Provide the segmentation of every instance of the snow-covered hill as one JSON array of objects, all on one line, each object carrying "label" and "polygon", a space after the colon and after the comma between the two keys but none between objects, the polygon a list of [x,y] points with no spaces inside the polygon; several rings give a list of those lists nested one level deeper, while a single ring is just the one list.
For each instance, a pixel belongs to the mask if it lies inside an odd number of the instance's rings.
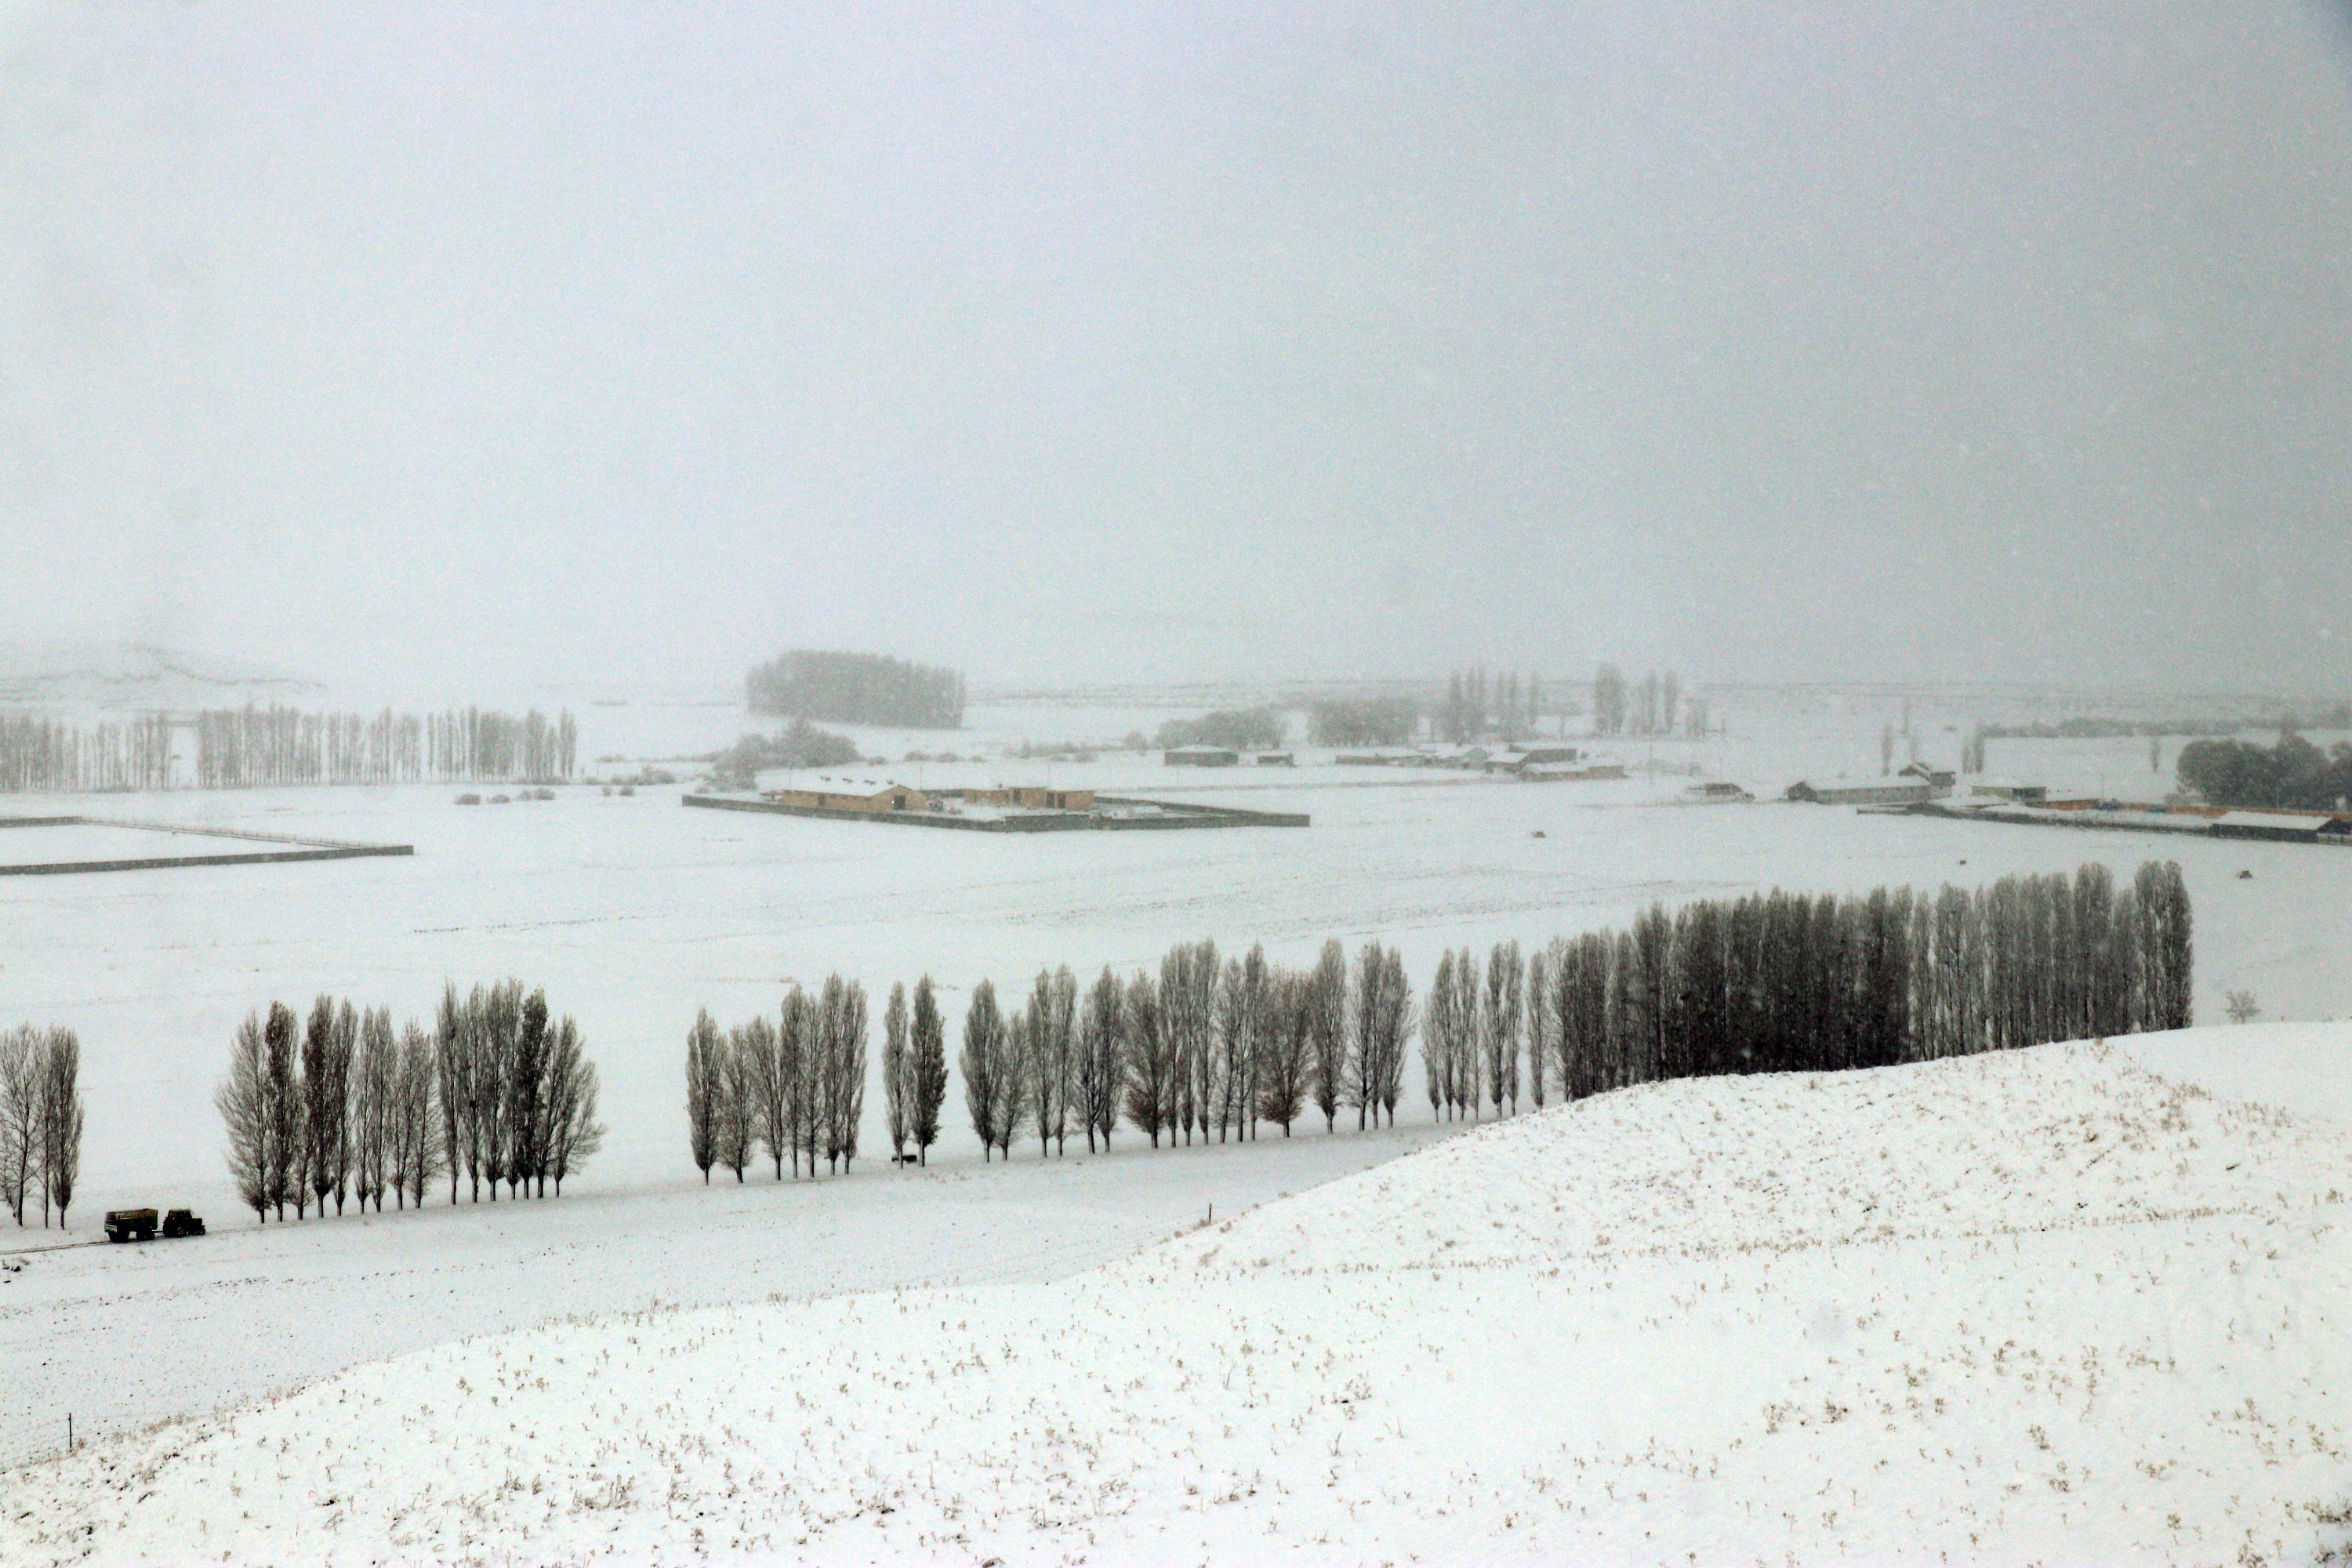
[{"label": "snow-covered hill", "polygon": [[134,643],[32,643],[0,641],[0,704],[76,710],[184,708],[314,700],[326,689],[316,682],[278,670]]},{"label": "snow-covered hill", "polygon": [[1721,1079],[1651,1087],[1501,1124],[1212,1226],[1063,1284],[880,1295],[576,1321],[366,1365],[256,1409],[166,1426],[5,1477],[0,1562],[769,1558],[828,1562],[2306,1562],[2352,1538],[2352,1247],[2346,1227],[2352,1131],[2156,1076],[2120,1048],[2084,1045],[1843,1076]]}]

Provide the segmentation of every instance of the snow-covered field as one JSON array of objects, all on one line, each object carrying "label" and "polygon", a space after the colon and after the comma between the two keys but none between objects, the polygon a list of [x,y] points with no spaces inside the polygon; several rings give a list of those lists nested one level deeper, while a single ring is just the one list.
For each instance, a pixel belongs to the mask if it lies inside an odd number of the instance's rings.
[{"label": "snow-covered field", "polygon": [[638,1313],[481,1338],[362,1367],[226,1416],[174,1423],[7,1477],[0,1561],[692,1560],[708,1556],[827,1562],[2307,1562],[2352,1540],[2352,1252],[2345,1225],[2352,1129],[2205,1093],[2188,1076],[2272,1053],[2281,1085],[2352,1045],[2342,1029],[2217,1031],[2115,1047],[2076,1046],[1859,1074],[1708,1080],[1648,1087],[1489,1127],[1060,1281]]},{"label": "snow-covered field", "polygon": [[[2252,989],[2273,1017],[2319,1019],[2352,1012],[2352,858],[2335,851],[1881,817],[1807,806],[1691,807],[1672,803],[1690,765],[1769,793],[1796,776],[1874,773],[1880,716],[1834,703],[1762,734],[1618,749],[1660,771],[1615,784],[1541,786],[1328,766],[1191,776],[1129,754],[1049,763],[1006,757],[1018,742],[1109,741],[1168,716],[1152,709],[1045,703],[984,710],[949,744],[989,762],[890,765],[930,784],[1038,781],[1311,811],[1311,829],[1009,839],[681,810],[675,789],[461,808],[447,786],[9,800],[10,812],[71,811],[417,846],[414,858],[8,879],[0,885],[0,1022],[71,1023],[81,1034],[89,1123],[73,1235],[87,1239],[107,1206],[194,1204],[216,1233],[198,1243],[41,1252],[0,1279],[0,1464],[55,1452],[66,1410],[101,1438],[170,1415],[201,1415],[388,1355],[582,1314],[1000,1281],[1063,1281],[1192,1223],[1361,1169],[1430,1141],[1432,1128],[1171,1154],[1123,1145],[1112,1159],[984,1169],[956,1117],[928,1175],[907,1175],[869,1158],[845,1181],[703,1192],[686,1157],[678,1057],[697,1006],[731,1021],[776,1005],[783,984],[841,970],[876,993],[928,970],[943,984],[952,1027],[972,983],[1020,985],[1044,963],[1128,969],[1202,934],[1303,963],[1326,936],[1400,943],[1418,988],[1442,949],[1619,925],[1644,903],[1779,885],[1825,889],[1978,881],[2102,860],[2126,876],[2146,857],[2179,858],[2197,902],[2200,1014],[2215,1017],[2224,989]],[[235,1024],[249,1009],[327,990],[425,1016],[444,984],[521,974],[582,1021],[604,1079],[607,1148],[560,1202],[257,1229],[232,1206],[211,1100]],[[583,754],[652,759],[723,744],[750,721],[723,704],[584,710]],[[1382,1279],[1411,1279],[1435,1334],[1493,1341],[1435,1281],[1485,1279],[1514,1303],[1507,1342],[1545,1338],[1558,1302],[1499,1274],[1401,1275],[1387,1246],[1360,1259]],[[2322,1028],[2217,1088],[2315,1107],[2338,1037]],[[2035,776],[2079,788],[2131,761],[2109,743],[2051,750]],[[1555,1184],[1599,1179],[1573,1143],[1496,1155]],[[2022,1236],[2008,1281],[2069,1279],[2073,1251]],[[1262,1269],[1234,1287],[1272,1291],[1253,1324],[1285,1319],[1304,1285]],[[1087,1279],[1043,1298],[984,1293],[987,1312],[1056,1313]],[[1937,1260],[1995,1310],[2001,1289],[1965,1248]],[[1620,1221],[1609,1246],[1582,1247],[1629,1280],[1663,1264],[1630,1252]],[[1337,1303],[1373,1344],[1403,1345],[1404,1322],[1374,1332],[1378,1303]],[[2216,1051],[2133,1041],[2130,1059],[2167,1072],[2160,1049],[2187,1048],[2210,1077]],[[1483,1208],[1442,1251],[1460,1252],[1511,1219]],[[941,739],[861,731],[861,744],[895,756]],[[1769,1087],[1703,1085],[1656,1093],[1724,1097],[1725,1111]],[[1213,1321],[1149,1328],[1186,1343],[1215,1332]],[[0,1481],[41,1495],[60,1483],[40,1470]],[[0,1253],[58,1239],[9,1228]],[[868,1153],[881,1141],[879,1089],[869,1092]],[[1326,1513],[1340,1556],[1357,1541]],[[1664,1397],[1621,1392],[1608,1408]]]},{"label": "snow-covered field", "polygon": [[[16,879],[0,885],[0,1018],[70,1024],[81,1033],[89,1118],[81,1207],[195,1203],[216,1224],[235,1222],[209,1100],[237,1020],[275,998],[302,1005],[321,990],[426,1017],[445,984],[522,975],[580,1020],[603,1076],[612,1134],[582,1194],[671,1180],[683,1171],[680,1044],[698,1006],[730,1021],[776,1007],[784,983],[840,972],[865,981],[878,1008],[891,981],[937,976],[953,1018],[979,978],[1020,984],[1046,964],[1128,969],[1203,934],[1301,963],[1329,936],[1399,942],[1419,987],[1443,948],[1620,925],[1645,903],[1778,885],[1829,890],[1981,880],[2103,860],[2126,876],[2146,857],[2179,858],[2197,904],[2200,1006],[2214,1016],[2225,988],[2252,988],[2272,1016],[2315,1018],[2352,1013],[2352,970],[2328,960],[2352,933],[2352,858],[2335,850],[1859,816],[1835,807],[1672,805],[1678,778],[1586,785],[1402,779],[1322,765],[1193,778],[1151,763],[1107,759],[1096,764],[989,764],[983,775],[1131,788],[1311,812],[1310,829],[996,838],[856,824],[685,811],[671,789],[610,797],[574,786],[550,802],[458,807],[449,788],[345,788],[104,797],[107,814],[415,846],[414,858]],[[1769,785],[1737,748],[1685,746],[1714,773]],[[90,809],[92,797],[17,798],[12,810]],[[721,735],[740,716],[713,710]]]}]

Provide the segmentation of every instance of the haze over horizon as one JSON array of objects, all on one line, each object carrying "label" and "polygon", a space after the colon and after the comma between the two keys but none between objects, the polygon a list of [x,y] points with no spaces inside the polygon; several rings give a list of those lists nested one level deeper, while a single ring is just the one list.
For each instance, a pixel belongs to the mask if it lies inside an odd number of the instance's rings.
[{"label": "haze over horizon", "polygon": [[0,4],[0,639],[139,639],[339,680],[727,682],[783,646],[863,647],[961,667],[982,685],[1434,676],[1469,660],[1552,670],[1671,662],[1695,679],[1960,680],[2341,693],[2352,679],[2342,560],[2352,488],[2352,68],[2340,6],[1484,7],[1465,17],[1358,5],[648,10],[605,6]]}]

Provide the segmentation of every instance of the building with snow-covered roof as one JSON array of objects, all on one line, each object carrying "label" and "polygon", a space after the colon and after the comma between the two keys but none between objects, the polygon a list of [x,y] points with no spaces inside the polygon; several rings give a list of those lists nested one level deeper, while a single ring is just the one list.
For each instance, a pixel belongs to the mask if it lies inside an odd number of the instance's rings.
[{"label": "building with snow-covered roof", "polygon": [[931,809],[929,800],[923,791],[900,784],[877,780],[819,776],[807,788],[788,788],[762,792],[762,797],[777,804],[832,810],[851,810],[873,812],[921,811]]}]

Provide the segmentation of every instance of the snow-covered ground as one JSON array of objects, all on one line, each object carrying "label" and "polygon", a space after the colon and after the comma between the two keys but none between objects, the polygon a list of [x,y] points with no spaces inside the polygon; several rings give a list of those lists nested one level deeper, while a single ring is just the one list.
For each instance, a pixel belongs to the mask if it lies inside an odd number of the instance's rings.
[{"label": "snow-covered ground", "polygon": [[1263,783],[1253,795],[1198,795],[1313,814],[1311,828],[1008,837],[683,810],[672,790],[612,797],[573,787],[552,802],[458,807],[442,787],[300,789],[68,800],[65,807],[416,847],[412,858],[0,879],[0,1020],[70,1024],[81,1033],[89,1121],[80,1208],[194,1204],[216,1226],[236,1223],[209,1100],[239,1018],[276,998],[300,1005],[323,990],[427,1018],[444,984],[521,975],[579,1019],[604,1079],[611,1140],[578,1191],[618,1191],[683,1173],[680,1042],[698,1006],[730,1021],[776,1008],[784,983],[840,972],[865,981],[877,1011],[891,982],[933,973],[954,1019],[974,982],[1023,984],[1044,964],[1127,970],[1204,934],[1304,963],[1327,936],[1399,942],[1419,988],[1443,949],[1621,926],[1643,904],[1779,885],[1828,890],[1963,882],[2103,860],[2126,877],[2147,857],[2179,858],[2197,902],[2200,1007],[2216,1016],[2224,988],[2252,989],[2272,1016],[2311,1019],[2352,1013],[2352,969],[2329,960],[2352,934],[2352,857],[2339,850],[1861,816],[1830,806],[1657,805],[1676,780],[1591,786],[1340,779],[1310,766],[1291,776],[1190,780],[1108,762],[1055,773],[1073,784],[1147,773],[1160,790]]},{"label": "snow-covered ground", "polygon": [[983,1281],[1056,1279],[1128,1254],[1215,1211],[1225,1214],[1393,1158],[1442,1134],[1425,1123],[1377,1133],[1326,1135],[1318,1128],[1247,1145],[1154,1150],[1126,1135],[1109,1155],[1038,1159],[1032,1144],[1009,1166],[957,1159],[919,1171],[864,1161],[849,1177],[781,1184],[756,1169],[740,1186],[722,1169],[707,1189],[690,1169],[667,1181],[591,1191],[555,1202],[446,1206],[260,1228],[225,1214],[205,1240],[111,1247],[82,1227],[80,1244],[5,1255],[0,1284],[0,1468],[63,1450],[69,1415],[82,1438],[132,1430],[166,1416],[225,1408],[369,1361],[469,1336],[583,1314]]},{"label": "snow-covered ground", "polygon": [[[1860,1074],[1717,1079],[1649,1087],[1494,1125],[1059,1281],[635,1313],[477,1339],[362,1367],[226,1416],[174,1423],[5,1477],[0,1562],[695,1559],[711,1556],[824,1562],[2308,1562],[2352,1539],[2351,1129],[2150,1073],[2139,1054],[2165,1054],[2182,1073],[2262,1055],[2278,1032],[2255,1029],[2025,1052]],[[2271,1069],[2284,1088],[2352,1045],[2344,1028],[2284,1040]]]},{"label": "snow-covered ground", "polygon": [[[580,1313],[751,1303],[782,1293],[1064,1279],[1167,1235],[1196,1215],[1301,1190],[1426,1142],[1430,1130],[1159,1156],[1130,1147],[1108,1161],[984,1169],[955,1111],[931,1174],[910,1178],[869,1158],[850,1179],[794,1190],[700,1191],[686,1158],[679,1059],[684,1029],[700,1005],[730,1021],[775,1006],[783,984],[841,970],[876,993],[928,970],[944,984],[951,1028],[973,982],[1019,986],[1044,963],[1129,969],[1202,934],[1303,963],[1326,936],[1400,943],[1419,988],[1442,949],[1622,925],[1643,904],[1779,885],[1817,889],[1964,883],[2102,860],[2124,876],[2147,857],[2179,858],[2197,902],[2200,1013],[2216,1016],[2224,989],[2252,989],[2272,1016],[2318,1020],[2352,1012],[2352,858],[2332,850],[1894,818],[1786,805],[1699,808],[1673,804],[1687,765],[1769,792],[1796,776],[1874,773],[1880,715],[1832,701],[1765,731],[1618,750],[1661,771],[1609,785],[1533,785],[1304,765],[1193,777],[1129,754],[1051,763],[1004,757],[1011,744],[1111,739],[1169,716],[1157,709],[1041,703],[981,709],[950,747],[990,751],[986,763],[913,764],[926,783],[1045,782],[1311,811],[1311,829],[1010,839],[680,810],[673,789],[610,796],[574,787],[552,802],[459,808],[455,787],[306,789],[117,797],[9,798],[8,812],[66,811],[416,845],[414,858],[0,880],[0,1022],[71,1023],[81,1034],[89,1125],[73,1235],[87,1239],[107,1206],[194,1204],[215,1231],[202,1242],[42,1253],[0,1279],[0,1465],[55,1450],[66,1409],[101,1436],[168,1415],[199,1415],[382,1356]],[[604,1081],[608,1146],[560,1202],[257,1229],[232,1205],[210,1094],[246,1011],[327,991],[425,1016],[444,983],[521,974],[582,1021]],[[2130,1060],[2324,1113],[2336,1033],[2318,1026],[2255,1054],[2248,1032],[2128,1044]],[[721,745],[751,721],[723,703],[583,710],[583,753],[652,758]],[[2130,764],[2128,742],[2048,745],[2042,777],[2072,788]],[[860,742],[894,755],[942,739],[873,731]],[[0,1253],[57,1239],[8,1227]],[[879,1089],[869,1091],[868,1153],[881,1141]]]}]

